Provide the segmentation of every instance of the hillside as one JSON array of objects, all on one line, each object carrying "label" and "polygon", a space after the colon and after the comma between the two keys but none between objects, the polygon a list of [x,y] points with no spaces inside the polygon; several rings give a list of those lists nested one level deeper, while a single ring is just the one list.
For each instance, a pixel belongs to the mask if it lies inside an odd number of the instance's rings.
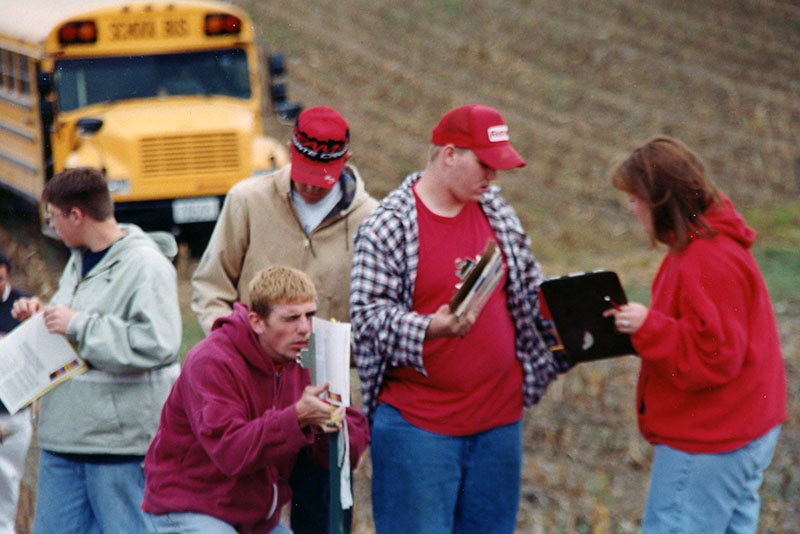
[{"label": "hillside", "polygon": [[[542,260],[590,267],[591,257],[609,247],[644,243],[605,179],[611,161],[651,135],[662,133],[678,136],[703,156],[716,180],[736,202],[746,209],[796,203],[800,186],[800,3],[787,1],[635,2],[542,1],[346,2],[238,1],[254,18],[267,47],[287,54],[290,96],[306,105],[329,104],[341,110],[351,124],[355,159],[371,190],[379,196],[395,187],[408,172],[422,167],[431,128],[442,113],[455,105],[479,101],[499,108],[509,124],[513,141],[530,165],[500,178],[500,184],[519,211]],[[612,236],[613,244],[599,236]]]},{"label": "hillside", "polygon": [[[632,298],[647,299],[647,287],[663,251],[651,251],[641,230],[605,177],[611,162],[657,132],[679,137],[702,156],[715,179],[760,233],[756,252],[773,296],[783,343],[789,387],[789,416],[763,486],[760,534],[793,534],[800,531],[800,423],[800,188],[800,0],[708,0],[704,2],[609,0],[516,1],[434,0],[375,2],[364,0],[293,2],[286,0],[232,0],[252,15],[265,49],[286,54],[290,98],[307,106],[325,104],[339,108],[351,125],[354,159],[374,196],[379,198],[398,185],[406,174],[423,167],[431,128],[446,109],[473,101],[493,105],[505,115],[515,147],[528,161],[528,167],[502,174],[498,182],[520,216],[547,275],[601,267],[616,269]],[[652,449],[637,433],[632,404],[639,362],[628,357],[580,365],[552,386],[541,403],[525,414],[525,453],[518,533],[551,533],[638,534]],[[0,219],[0,243],[18,267],[11,282],[38,294],[51,296],[65,258],[62,248],[40,237],[35,223]],[[369,488],[370,465],[368,457],[356,473],[356,534],[372,534]],[[188,280],[197,262],[183,250],[178,262],[186,347],[200,335],[189,305]],[[18,533],[31,531],[38,450],[33,447],[23,487]],[[291,130],[267,114],[268,133],[287,141]]]},{"label": "hillside", "polygon": [[[658,2],[564,0],[371,2],[326,0],[313,2],[234,0],[253,16],[266,49],[286,54],[290,97],[306,105],[326,104],[338,108],[350,122],[355,160],[374,195],[380,197],[397,185],[408,172],[422,168],[431,129],[443,112],[459,104],[478,102],[498,107],[509,124],[513,143],[528,161],[527,167],[502,175],[498,182],[519,213],[532,238],[534,250],[549,275],[599,267],[616,268],[632,293],[642,299],[662,253],[648,250],[647,241],[605,176],[610,164],[646,138],[661,132],[681,138],[703,157],[715,179],[760,233],[760,260],[770,279],[780,317],[789,377],[800,374],[798,274],[800,255],[800,1],[758,1]],[[526,450],[519,532],[638,532],[645,491],[651,448],[637,435],[631,405],[638,364],[630,358],[581,366],[555,385],[540,406],[526,413]],[[796,533],[800,518],[793,504],[799,492],[800,430],[790,418],[764,485],[761,532]],[[369,464],[359,470],[358,532],[371,532],[367,489]],[[274,134],[288,139],[289,127],[270,122]],[[797,379],[790,379],[790,399],[798,393]],[[800,408],[794,400],[790,409],[795,421]]]}]

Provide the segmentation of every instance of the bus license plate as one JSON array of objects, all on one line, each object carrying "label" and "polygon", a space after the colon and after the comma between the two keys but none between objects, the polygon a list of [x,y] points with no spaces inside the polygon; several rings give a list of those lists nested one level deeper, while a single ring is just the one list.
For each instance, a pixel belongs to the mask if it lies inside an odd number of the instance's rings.
[{"label": "bus license plate", "polygon": [[201,197],[197,198],[185,198],[172,200],[172,209],[173,221],[178,224],[213,221],[217,219],[220,209],[218,197]]}]

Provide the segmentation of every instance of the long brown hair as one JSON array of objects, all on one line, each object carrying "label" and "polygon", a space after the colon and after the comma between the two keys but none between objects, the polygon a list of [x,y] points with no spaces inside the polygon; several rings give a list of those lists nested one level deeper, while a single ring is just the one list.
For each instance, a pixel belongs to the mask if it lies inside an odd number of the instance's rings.
[{"label": "long brown hair", "polygon": [[656,240],[665,243],[673,250],[681,250],[688,246],[692,234],[701,237],[712,237],[715,233],[702,216],[710,206],[720,203],[719,190],[709,177],[700,158],[679,140],[664,135],[652,138],[636,149],[625,159],[613,167],[610,173],[610,179],[613,186],[640,199],[649,207],[652,222],[654,245]]}]

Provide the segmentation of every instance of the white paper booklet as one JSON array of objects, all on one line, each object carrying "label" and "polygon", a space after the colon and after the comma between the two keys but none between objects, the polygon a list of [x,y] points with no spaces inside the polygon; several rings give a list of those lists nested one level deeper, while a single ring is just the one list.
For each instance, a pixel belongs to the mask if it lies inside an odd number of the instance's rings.
[{"label": "white paper booklet", "polygon": [[45,326],[43,315],[41,311],[23,322],[0,340],[0,399],[12,415],[49,390],[62,382],[87,370],[87,364],[78,354],[74,347],[63,335],[50,333]]},{"label": "white paper booklet", "polygon": [[329,382],[329,401],[336,405],[350,406],[350,341],[351,329],[349,323],[332,322],[315,317],[312,320],[312,329],[314,340],[315,371],[312,375],[312,382],[317,385],[325,382]]},{"label": "white paper booklet", "polygon": [[[351,329],[349,323],[332,322],[315,317],[312,320],[312,333],[308,349],[302,350],[300,356],[303,366],[309,369],[312,384],[318,385],[328,381],[328,402],[337,406],[350,406],[350,341]],[[347,424],[345,419],[341,431],[331,438],[338,440],[338,458],[330,463],[331,476],[338,476],[340,481],[340,502],[343,509],[350,509],[353,504],[351,489],[351,473],[349,457],[349,444]]]}]

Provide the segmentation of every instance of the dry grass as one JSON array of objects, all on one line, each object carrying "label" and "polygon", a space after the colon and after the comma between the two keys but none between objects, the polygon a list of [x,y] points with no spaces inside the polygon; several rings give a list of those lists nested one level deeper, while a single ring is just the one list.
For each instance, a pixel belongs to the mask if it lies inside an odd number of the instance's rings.
[{"label": "dry grass", "polygon": [[[661,253],[652,251],[604,176],[612,161],[649,136],[662,132],[681,138],[702,155],[715,178],[760,233],[762,257],[768,260],[786,361],[790,395],[789,416],[762,488],[761,533],[786,534],[799,531],[800,459],[800,302],[796,277],[800,244],[800,60],[800,4],[795,0],[713,0],[702,2],[612,0],[608,2],[524,0],[497,2],[466,0],[380,2],[323,0],[311,2],[233,0],[252,14],[266,46],[287,54],[290,96],[306,105],[325,104],[339,108],[350,122],[356,163],[377,198],[396,187],[408,172],[422,168],[431,128],[441,114],[454,105],[479,101],[499,108],[509,123],[513,142],[529,165],[498,180],[531,235],[534,250],[549,275],[600,267],[616,269],[631,294],[643,299]],[[638,533],[652,451],[635,430],[632,405],[638,364],[633,357],[581,365],[554,384],[540,404],[525,414],[525,458],[518,533]],[[26,267],[19,286],[47,294],[55,280],[58,253],[40,244],[17,247]],[[368,492],[369,458],[357,473],[357,533],[372,533]],[[26,479],[20,533],[30,522],[34,464]],[[271,134],[286,140],[290,129],[267,117]],[[182,259],[181,279],[184,284],[194,264]],[[187,325],[192,323],[185,284],[182,289]],[[14,236],[18,243],[30,242],[28,236]]]},{"label": "dry grass", "polygon": [[[632,296],[643,300],[661,254],[653,251],[607,181],[606,172],[614,160],[651,135],[662,133],[681,138],[702,155],[715,179],[759,231],[762,254],[786,259],[772,273],[790,384],[790,416],[762,490],[764,501],[760,533],[797,533],[800,517],[796,504],[800,488],[798,383],[800,298],[797,292],[797,250],[800,246],[800,98],[800,5],[795,1],[712,1],[700,2],[614,0],[609,2],[524,0],[489,2],[470,0],[380,2],[324,0],[313,2],[234,0],[250,12],[266,45],[287,55],[291,97],[307,105],[326,104],[339,108],[351,124],[355,160],[373,193],[379,197],[398,185],[406,173],[422,168],[430,131],[441,113],[456,105],[479,101],[499,108],[509,124],[513,143],[528,161],[528,167],[503,175],[498,181],[531,235],[534,250],[549,275],[602,267],[616,270]],[[652,449],[637,435],[632,406],[638,364],[632,357],[580,366],[561,379],[525,417],[526,447],[519,533],[592,532],[596,534],[638,532]],[[372,532],[365,487],[361,487],[358,532]],[[368,462],[360,471],[361,485],[368,486]],[[288,136],[288,127],[273,124],[273,131]]]}]

